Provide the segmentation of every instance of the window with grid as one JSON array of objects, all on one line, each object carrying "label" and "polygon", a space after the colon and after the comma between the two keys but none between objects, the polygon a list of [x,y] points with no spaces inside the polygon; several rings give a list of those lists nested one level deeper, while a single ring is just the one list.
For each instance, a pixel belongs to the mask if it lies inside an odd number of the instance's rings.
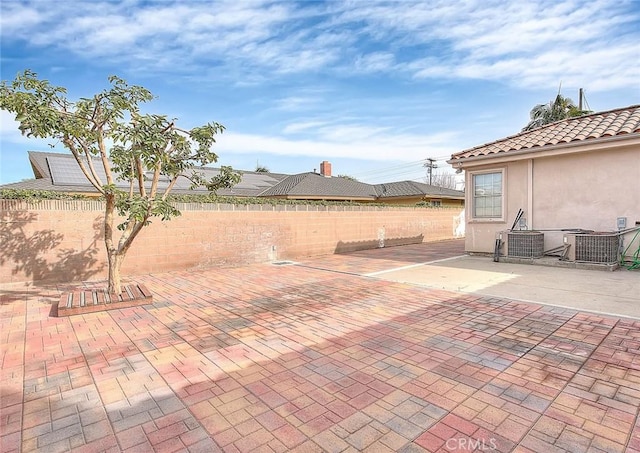
[{"label": "window with grid", "polygon": [[473,217],[478,218],[498,218],[502,217],[503,182],[503,172],[495,172],[493,173],[485,173],[473,175]]}]

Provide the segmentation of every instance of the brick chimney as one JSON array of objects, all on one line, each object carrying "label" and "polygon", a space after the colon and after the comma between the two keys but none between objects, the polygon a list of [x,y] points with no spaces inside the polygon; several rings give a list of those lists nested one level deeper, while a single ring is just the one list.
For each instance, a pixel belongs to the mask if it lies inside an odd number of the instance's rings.
[{"label": "brick chimney", "polygon": [[323,161],[320,165],[320,174],[326,177],[331,177],[331,172],[332,174],[331,167],[331,163],[327,161]]}]

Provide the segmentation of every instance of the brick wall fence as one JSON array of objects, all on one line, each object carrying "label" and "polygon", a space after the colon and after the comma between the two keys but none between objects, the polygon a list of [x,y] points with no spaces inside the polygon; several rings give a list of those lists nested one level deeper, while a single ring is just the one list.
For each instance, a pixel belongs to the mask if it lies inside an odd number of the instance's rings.
[{"label": "brick wall fence", "polygon": [[[202,268],[209,266],[234,265],[292,259],[386,246],[442,240],[454,238],[461,208],[288,205],[251,205],[176,203],[183,215],[166,222],[156,219],[142,231],[129,251],[123,265],[123,276],[157,272]],[[101,228],[104,209],[102,202],[85,200],[45,200],[34,203],[20,200],[0,200],[0,284],[18,282],[57,282],[105,279],[107,273],[106,256]]]}]

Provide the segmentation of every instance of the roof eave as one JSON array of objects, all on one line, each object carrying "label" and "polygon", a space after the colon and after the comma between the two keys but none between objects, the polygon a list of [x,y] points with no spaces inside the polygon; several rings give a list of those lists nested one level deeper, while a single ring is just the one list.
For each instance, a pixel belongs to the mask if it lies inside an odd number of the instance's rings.
[{"label": "roof eave", "polygon": [[626,134],[572,142],[521,149],[483,155],[452,159],[447,160],[447,163],[451,165],[455,168],[463,168],[468,164],[472,165],[480,162],[489,161],[497,163],[519,160],[529,158],[529,154],[538,154],[534,157],[545,157],[553,155],[559,155],[580,152],[589,152],[604,149],[631,146],[635,140],[640,144],[640,134],[636,133]]},{"label": "roof eave", "polygon": [[413,195],[409,195],[387,196],[381,196],[377,199],[381,201],[386,200],[400,199],[419,198],[433,198],[442,199],[461,200],[465,199],[464,195],[460,196],[447,195],[443,194],[417,194]]}]

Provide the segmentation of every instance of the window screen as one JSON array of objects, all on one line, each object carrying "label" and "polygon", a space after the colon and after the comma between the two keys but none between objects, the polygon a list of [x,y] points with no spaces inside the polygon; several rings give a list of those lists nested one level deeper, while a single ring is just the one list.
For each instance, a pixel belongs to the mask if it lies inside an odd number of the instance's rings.
[{"label": "window screen", "polygon": [[503,175],[501,171],[494,173],[486,173],[473,175],[473,211],[474,217],[481,218],[494,218],[502,216],[502,181]]}]

